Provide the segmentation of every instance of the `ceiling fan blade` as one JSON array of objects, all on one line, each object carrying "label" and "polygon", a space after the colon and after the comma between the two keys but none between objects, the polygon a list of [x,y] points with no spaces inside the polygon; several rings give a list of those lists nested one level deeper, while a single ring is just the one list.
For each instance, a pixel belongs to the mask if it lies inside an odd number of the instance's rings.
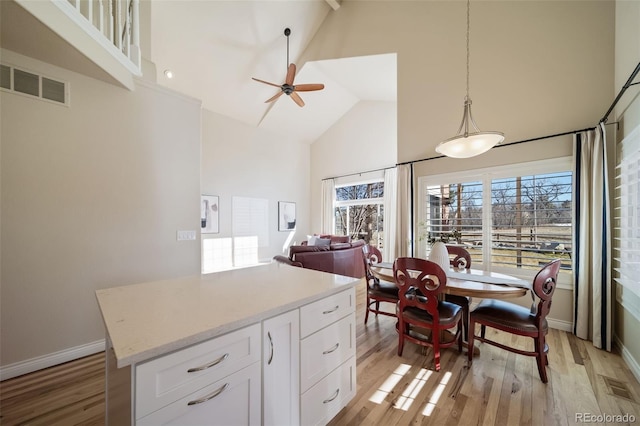
[{"label": "ceiling fan blade", "polygon": [[290,96],[294,101],[297,104],[301,107],[303,107],[305,104],[301,97],[295,92],[291,92]]},{"label": "ceiling fan blade", "polygon": [[309,91],[313,91],[320,90],[324,89],[324,84],[302,84],[298,85],[294,85],[294,91],[302,92]]},{"label": "ceiling fan blade", "polygon": [[293,85],[293,83],[296,71],[296,65],[293,63],[291,63],[288,68],[286,77],[285,84],[292,85]]},{"label": "ceiling fan blade", "polygon": [[282,86],[277,84],[272,83],[262,80],[255,78],[252,77],[253,80],[266,84],[272,86],[280,88]]},{"label": "ceiling fan blade", "polygon": [[284,93],[283,91],[279,91],[277,94],[265,101],[265,103],[268,103],[274,101],[278,98]]}]

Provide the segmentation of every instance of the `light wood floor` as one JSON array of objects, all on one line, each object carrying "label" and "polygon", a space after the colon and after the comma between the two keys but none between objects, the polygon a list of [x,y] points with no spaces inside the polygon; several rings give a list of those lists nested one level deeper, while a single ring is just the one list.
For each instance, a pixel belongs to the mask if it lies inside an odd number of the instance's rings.
[{"label": "light wood floor", "polygon": [[[469,369],[465,356],[450,348],[443,352],[441,372],[432,372],[432,354],[428,350],[425,356],[417,346],[407,341],[402,358],[397,355],[397,337],[394,318],[370,316],[368,326],[364,326],[364,291],[357,289],[357,395],[347,407],[332,421],[330,425],[408,425],[421,424],[444,425],[564,425],[579,424],[576,413],[586,413],[593,415],[634,415],[636,423],[640,423],[640,386],[619,355],[595,349],[592,345],[564,332],[551,329],[548,340],[550,348],[549,382],[546,386],[540,382],[534,359],[514,354],[483,344],[479,344],[480,352]],[[0,382],[0,425],[104,425],[104,353],[95,355],[12,379]],[[527,339],[516,338],[509,343],[527,345]],[[502,336],[493,335],[498,340],[506,341]],[[590,424],[605,424],[597,421]]]}]

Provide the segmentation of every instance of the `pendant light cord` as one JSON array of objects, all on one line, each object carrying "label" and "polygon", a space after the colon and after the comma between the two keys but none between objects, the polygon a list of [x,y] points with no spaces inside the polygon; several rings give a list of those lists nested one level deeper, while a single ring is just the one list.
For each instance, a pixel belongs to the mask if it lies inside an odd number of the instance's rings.
[{"label": "pendant light cord", "polygon": [[467,0],[467,19],[466,42],[466,100],[469,100],[469,90],[470,60],[470,0]]}]

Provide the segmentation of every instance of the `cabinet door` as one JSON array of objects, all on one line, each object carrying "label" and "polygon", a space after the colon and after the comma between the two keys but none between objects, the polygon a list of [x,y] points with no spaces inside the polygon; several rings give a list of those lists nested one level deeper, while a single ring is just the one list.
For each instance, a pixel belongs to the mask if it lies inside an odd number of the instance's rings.
[{"label": "cabinet door", "polygon": [[300,423],[299,410],[299,400],[300,396],[299,379],[299,310],[292,311],[264,321],[263,330],[263,425],[268,426],[296,425]]},{"label": "cabinet door", "polygon": [[136,425],[141,426],[155,426],[164,425],[187,426],[216,425],[236,425],[241,426],[260,425],[261,402],[260,393],[261,388],[260,371],[260,361],[251,365],[216,382],[190,395],[144,417],[137,420]]}]

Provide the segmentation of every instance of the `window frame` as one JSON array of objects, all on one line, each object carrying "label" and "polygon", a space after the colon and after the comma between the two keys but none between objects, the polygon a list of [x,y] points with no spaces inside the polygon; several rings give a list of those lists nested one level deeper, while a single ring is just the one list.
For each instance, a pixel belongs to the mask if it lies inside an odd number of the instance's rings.
[{"label": "window frame", "polygon": [[[379,217],[382,214],[379,209],[385,209],[384,200],[384,177],[374,177],[366,179],[356,180],[335,185],[334,192],[334,204],[333,208],[335,217],[338,208],[346,207],[348,212],[350,206],[356,206],[377,205],[378,213]],[[345,200],[337,200],[337,192],[340,188],[363,185],[375,184],[379,183],[383,185],[383,195],[378,198],[355,199]],[[333,233],[337,235],[337,222],[334,217],[333,229]],[[350,234],[348,227],[347,228],[347,235]]]},{"label": "window frame", "polygon": [[[475,169],[424,176],[418,177],[418,188],[416,218],[416,225],[425,218],[426,213],[425,208],[426,204],[425,195],[428,186],[454,184],[472,182],[481,182],[483,190],[482,195],[483,206],[491,206],[491,182],[496,179],[513,178],[518,176],[539,175],[558,172],[572,172],[572,204],[575,198],[574,168],[572,156],[566,156],[549,159]],[[532,281],[538,271],[495,266],[491,262],[491,250],[483,250],[481,263],[473,265],[490,271],[508,274],[525,280]],[[492,215],[492,210],[483,208],[482,217],[482,243],[484,247],[491,247]],[[573,289],[573,273],[569,274],[559,274],[558,288]],[[427,253],[427,240],[416,241],[415,247],[416,253]]]}]

